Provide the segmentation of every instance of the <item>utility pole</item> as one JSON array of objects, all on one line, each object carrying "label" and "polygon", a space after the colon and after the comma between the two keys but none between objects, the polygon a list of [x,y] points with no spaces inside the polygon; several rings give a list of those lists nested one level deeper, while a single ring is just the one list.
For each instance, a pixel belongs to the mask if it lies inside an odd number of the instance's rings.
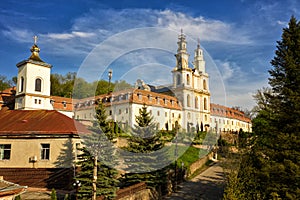
[{"label": "utility pole", "polygon": [[92,189],[92,200],[96,200],[97,194],[96,195],[97,188],[97,184],[96,186],[97,180],[97,158],[95,155],[93,161],[94,161],[93,166],[93,174]]}]

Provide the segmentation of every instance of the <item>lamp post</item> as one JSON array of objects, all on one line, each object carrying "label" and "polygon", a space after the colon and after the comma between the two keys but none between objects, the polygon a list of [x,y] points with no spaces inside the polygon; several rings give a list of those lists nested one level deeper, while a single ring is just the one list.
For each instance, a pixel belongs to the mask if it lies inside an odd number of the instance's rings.
[{"label": "lamp post", "polygon": [[178,130],[179,128],[177,120],[175,123],[176,134],[175,139],[175,153],[174,151],[175,159],[175,181],[174,192],[178,191],[177,190],[177,165],[178,149]]},{"label": "lamp post", "polygon": [[110,91],[111,81],[112,77],[112,73],[113,73],[112,69],[109,69],[108,73],[109,83],[108,90],[108,94]]},{"label": "lamp post", "polygon": [[79,188],[81,185],[80,181],[78,180],[76,180],[73,184],[73,185],[76,189],[76,200],[78,199],[78,192]]}]

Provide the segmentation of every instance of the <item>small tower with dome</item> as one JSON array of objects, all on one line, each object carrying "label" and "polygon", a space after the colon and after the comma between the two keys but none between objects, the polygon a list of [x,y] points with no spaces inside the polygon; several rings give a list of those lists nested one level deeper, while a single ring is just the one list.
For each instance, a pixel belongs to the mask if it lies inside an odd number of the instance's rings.
[{"label": "small tower with dome", "polygon": [[34,43],[31,48],[31,56],[27,59],[20,62],[16,65],[18,69],[17,83],[15,103],[15,110],[31,110],[40,109],[53,110],[53,106],[50,102],[50,78],[52,65],[45,62],[41,59],[39,55],[40,49],[37,45],[37,36],[34,36]]}]

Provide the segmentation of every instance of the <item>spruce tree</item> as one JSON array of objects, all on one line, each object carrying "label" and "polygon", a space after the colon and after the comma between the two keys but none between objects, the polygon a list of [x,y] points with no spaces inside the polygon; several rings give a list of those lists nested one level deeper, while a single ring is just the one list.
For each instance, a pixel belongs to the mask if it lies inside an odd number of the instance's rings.
[{"label": "spruce tree", "polygon": [[130,138],[128,148],[127,146],[126,151],[137,154],[122,155],[124,156],[127,163],[127,167],[125,170],[130,172],[126,173],[123,181],[127,184],[133,184],[142,182],[146,182],[149,187],[155,187],[159,185],[164,181],[165,172],[164,169],[161,169],[159,161],[164,159],[162,153],[157,153],[164,145],[160,138],[160,134],[157,130],[155,123],[153,123],[153,118],[147,110],[147,106],[143,104],[143,107],[139,110],[139,114],[136,118],[136,124],[133,130],[133,136]]},{"label": "spruce tree", "polygon": [[78,197],[81,199],[91,199],[92,193],[93,170],[95,166],[94,165],[94,159],[97,159],[97,192],[97,196],[103,196],[107,199],[114,199],[118,188],[119,182],[117,178],[118,172],[114,167],[117,163],[114,146],[112,140],[114,137],[108,123],[104,105],[100,102],[97,102],[98,106],[96,108],[96,119],[93,124],[93,127],[90,127],[91,132],[89,135],[83,136],[84,146],[82,150],[82,154],[78,158],[79,160],[78,165],[80,166],[80,170],[76,178],[81,184],[78,191]]},{"label": "spruce tree", "polygon": [[281,41],[277,42],[277,49],[274,57],[271,62],[273,69],[269,70],[270,75],[269,82],[273,93],[267,97],[267,107],[263,108],[259,111],[257,116],[253,121],[253,130],[256,140],[249,153],[244,158],[239,173],[239,178],[240,190],[243,191],[244,199],[298,199],[300,196],[300,152],[299,148],[300,144],[300,24],[295,17],[291,17],[288,27],[283,29]]}]

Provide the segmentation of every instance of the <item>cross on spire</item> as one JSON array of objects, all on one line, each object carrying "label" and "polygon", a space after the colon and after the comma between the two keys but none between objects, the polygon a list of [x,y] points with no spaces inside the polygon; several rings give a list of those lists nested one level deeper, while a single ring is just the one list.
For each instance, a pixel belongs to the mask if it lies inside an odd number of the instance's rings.
[{"label": "cross on spire", "polygon": [[38,36],[35,35],[33,38],[34,40],[34,45],[37,45]]}]

